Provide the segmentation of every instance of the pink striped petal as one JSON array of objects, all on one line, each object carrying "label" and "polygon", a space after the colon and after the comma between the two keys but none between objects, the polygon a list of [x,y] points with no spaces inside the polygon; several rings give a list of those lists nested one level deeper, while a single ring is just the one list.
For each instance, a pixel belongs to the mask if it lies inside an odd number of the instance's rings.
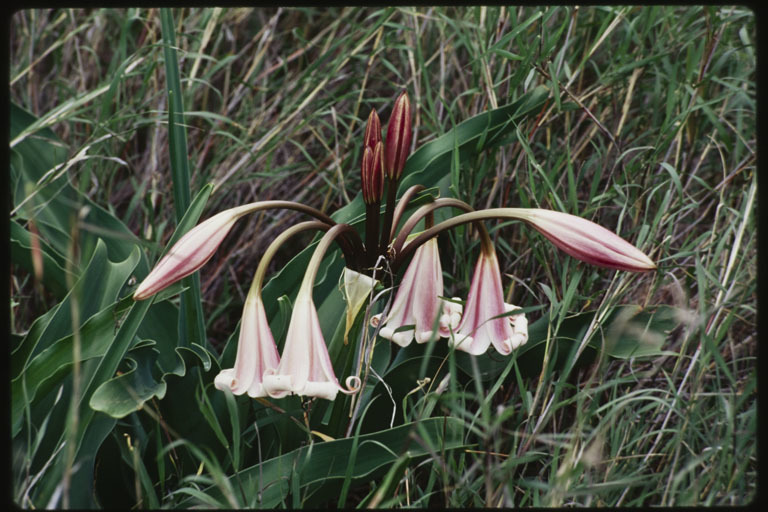
[{"label": "pink striped petal", "polygon": [[[436,238],[429,240],[415,250],[414,255],[402,279],[390,310],[380,329],[379,334],[401,346],[408,346],[414,338],[419,343],[423,343],[440,335],[432,330],[442,314],[442,302],[439,298],[443,293],[443,279]],[[396,332],[400,327],[412,325],[411,329]],[[377,317],[376,322],[381,322]]]},{"label": "pink striped petal", "polygon": [[504,303],[500,272],[496,256],[493,252],[489,254],[481,254],[476,265],[473,278],[461,321],[453,336],[449,337],[449,343],[459,349],[475,355],[483,354],[492,344],[501,355],[508,355],[513,349],[527,341],[527,322],[522,314],[498,318],[494,318],[517,307]]},{"label": "pink striped petal", "polygon": [[349,394],[357,391],[360,386],[360,379],[354,375],[346,380],[346,389],[340,385],[335,375],[323,336],[315,306],[311,298],[300,294],[296,300],[290,322],[282,357],[278,366],[273,369],[267,369],[264,375],[263,388],[270,397],[280,398],[290,394],[319,397],[333,401],[339,391]]},{"label": "pink striped petal", "polygon": [[560,249],[573,257],[594,265],[614,269],[638,272],[652,270],[657,267],[648,256],[631,244],[607,229],[586,219],[566,213],[543,209],[517,209],[519,216],[530,224]]},{"label": "pink striped petal", "polygon": [[246,392],[252,398],[268,396],[262,385],[264,373],[268,369],[277,367],[280,360],[274,340],[267,319],[261,297],[247,297],[242,318],[235,367],[231,369],[223,369],[214,380],[215,387],[220,390],[229,389],[234,395],[241,395]]}]

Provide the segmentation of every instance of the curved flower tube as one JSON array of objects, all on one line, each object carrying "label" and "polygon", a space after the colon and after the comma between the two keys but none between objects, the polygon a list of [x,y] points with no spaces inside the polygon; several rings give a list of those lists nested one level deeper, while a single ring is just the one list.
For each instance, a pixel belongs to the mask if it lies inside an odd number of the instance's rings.
[{"label": "curved flower tube", "polygon": [[[434,333],[435,322],[444,320],[446,324],[440,331],[449,332],[451,321],[456,320],[455,307],[445,305],[450,303],[443,301],[439,298],[443,293],[443,283],[442,270],[438,252],[437,239],[433,238],[417,249],[403,277],[390,310],[384,321],[379,315],[373,322],[382,324],[379,335],[403,347],[409,345],[414,338],[419,343],[423,343],[442,333]],[[414,326],[410,329],[398,330],[403,326]]]},{"label": "curved flower tube", "polygon": [[317,311],[312,298],[313,283],[323,256],[335,237],[352,228],[345,224],[338,224],[328,230],[319,243],[310,261],[295,302],[280,362],[276,367],[265,371],[263,379],[263,388],[270,397],[279,398],[292,394],[317,397],[333,400],[339,391],[346,394],[358,392],[361,383],[359,377],[351,376],[346,379],[346,389],[340,385],[335,375],[320,325]]},{"label": "curved flower tube", "polygon": [[455,333],[449,337],[449,344],[459,349],[474,355],[482,354],[492,345],[501,355],[509,355],[511,351],[527,341],[527,321],[522,313],[515,315],[498,317],[518,307],[504,303],[500,272],[496,254],[491,247],[490,252],[482,251],[478,260],[461,320]]}]

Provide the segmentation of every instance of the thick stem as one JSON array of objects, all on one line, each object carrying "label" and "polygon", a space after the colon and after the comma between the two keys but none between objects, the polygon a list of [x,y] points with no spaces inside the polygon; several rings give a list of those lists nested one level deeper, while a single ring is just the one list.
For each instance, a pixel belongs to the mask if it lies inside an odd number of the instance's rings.
[{"label": "thick stem", "polygon": [[378,250],[379,244],[378,240],[379,236],[380,212],[380,204],[378,202],[371,204],[366,204],[366,212],[365,261],[365,265],[370,268],[374,266],[378,255]]}]

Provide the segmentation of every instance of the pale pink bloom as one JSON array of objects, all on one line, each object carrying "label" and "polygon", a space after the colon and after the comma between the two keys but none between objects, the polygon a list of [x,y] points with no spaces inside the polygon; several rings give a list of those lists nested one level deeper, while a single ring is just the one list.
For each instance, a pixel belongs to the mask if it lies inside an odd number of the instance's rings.
[{"label": "pale pink bloom", "polygon": [[252,398],[267,396],[262,384],[264,372],[268,369],[277,367],[280,360],[273,336],[270,330],[262,300],[259,295],[249,295],[246,300],[241,323],[236,359],[234,368],[224,369],[215,377],[214,384],[217,389],[223,390],[228,389],[235,395],[241,395],[246,392]]},{"label": "pale pink bloom", "polygon": [[[402,279],[389,312],[383,322],[379,316],[372,321],[377,325],[382,323],[379,335],[403,347],[409,345],[414,338],[419,343],[423,343],[442,334],[433,332],[434,325],[445,317],[445,322],[450,322],[455,308],[444,311],[446,303],[439,298],[443,293],[443,284],[442,271],[438,252],[437,239],[432,238],[415,250],[413,257]],[[394,331],[404,326],[413,326],[398,332]],[[450,326],[446,323],[446,329]]]},{"label": "pale pink bloom", "polygon": [[501,355],[509,355],[511,351],[527,341],[527,321],[522,313],[514,315],[495,318],[518,307],[504,303],[501,279],[498,261],[494,252],[487,254],[481,252],[477,263],[462,317],[457,329],[449,339],[449,344],[476,356],[484,353],[492,344]]},{"label": "pale pink bloom", "polygon": [[578,259],[597,266],[629,271],[651,271],[657,267],[648,256],[634,246],[606,228],[580,217],[565,213],[543,209],[515,209],[518,217],[528,222],[559,248],[568,254]]},{"label": "pale pink bloom", "polygon": [[314,396],[330,400],[334,399],[339,391],[349,394],[359,391],[360,379],[355,376],[348,377],[346,381],[347,389],[342,387],[335,375],[321,329],[315,305],[311,297],[311,288],[306,289],[302,287],[296,300],[292,314],[280,363],[276,368],[266,370],[263,380],[263,387],[267,394],[276,399],[291,394],[306,396]]},{"label": "pale pink bloom", "polygon": [[240,208],[232,208],[219,213],[196,226],[181,237],[157,264],[137,288],[133,296],[134,300],[142,300],[146,299],[177,281],[193,273],[205,264],[212,256],[237,220],[243,215],[244,211]]}]

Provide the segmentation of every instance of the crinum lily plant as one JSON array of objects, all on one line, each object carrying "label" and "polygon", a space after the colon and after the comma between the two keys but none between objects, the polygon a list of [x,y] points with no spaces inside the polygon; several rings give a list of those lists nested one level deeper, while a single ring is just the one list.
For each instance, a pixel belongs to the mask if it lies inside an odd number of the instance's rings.
[{"label": "crinum lily plant", "polygon": [[[337,242],[345,258],[344,277],[348,306],[355,314],[377,280],[388,279],[397,290],[386,311],[370,319],[380,336],[402,346],[446,338],[450,346],[477,356],[492,347],[500,354],[507,355],[528,340],[527,319],[520,308],[504,302],[502,280],[494,246],[483,222],[490,219],[521,220],[536,229],[558,248],[584,262],[603,267],[636,272],[652,270],[656,266],[643,252],[607,229],[577,216],[545,209],[509,208],[474,210],[468,203],[450,198],[434,198],[402,221],[407,205],[424,187],[416,185],[406,190],[397,202],[396,191],[412,143],[411,103],[405,91],[396,99],[383,141],[380,119],[374,109],[369,115],[363,141],[361,188],[366,210],[364,238],[350,224],[338,223],[314,208],[292,201],[261,201],[222,211],[191,229],[167,252],[133,294],[135,300],[143,300],[201,268],[211,257],[238,219],[256,211],[280,208],[298,210],[316,219],[289,227],[272,242],[259,263],[243,309],[235,366],[221,371],[214,381],[216,387],[241,396],[280,398],[290,394],[334,400],[338,393],[355,394],[361,387],[360,376],[349,376],[343,385],[337,380],[320,325],[312,293],[319,266],[331,244]],[[295,300],[283,350],[280,356],[269,325],[261,295],[266,269],[278,248],[289,238],[305,230],[325,231],[314,251]],[[436,236],[441,232],[469,222],[476,226],[481,248],[466,300],[443,298],[443,278]],[[464,212],[435,225],[432,213],[439,208],[450,208]],[[420,234],[410,234],[422,220],[425,228]],[[399,283],[395,278],[407,263]]]}]

